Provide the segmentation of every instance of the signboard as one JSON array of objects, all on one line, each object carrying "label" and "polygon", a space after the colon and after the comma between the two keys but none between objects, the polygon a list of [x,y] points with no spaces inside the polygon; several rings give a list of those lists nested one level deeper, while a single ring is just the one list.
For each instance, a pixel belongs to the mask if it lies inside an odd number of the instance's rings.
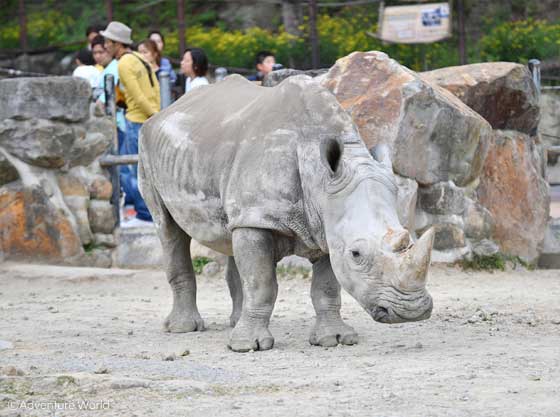
[{"label": "signboard", "polygon": [[396,6],[386,7],[381,10],[379,30],[378,37],[387,42],[402,43],[430,43],[442,40],[451,36],[450,10],[449,3],[428,3],[428,4],[405,6]]}]

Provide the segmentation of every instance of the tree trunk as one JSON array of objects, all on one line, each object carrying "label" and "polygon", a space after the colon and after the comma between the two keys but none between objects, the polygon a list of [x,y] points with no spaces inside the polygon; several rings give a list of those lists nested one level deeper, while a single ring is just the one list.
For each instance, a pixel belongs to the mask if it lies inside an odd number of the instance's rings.
[{"label": "tree trunk", "polygon": [[282,12],[283,24],[287,33],[297,36],[301,36],[301,31],[299,27],[302,21],[302,12],[301,7],[300,0],[282,0]]},{"label": "tree trunk", "polygon": [[312,64],[312,68],[315,69],[319,68],[320,63],[319,48],[319,40],[317,30],[317,4],[316,0],[309,0],[309,23],[311,46]]}]

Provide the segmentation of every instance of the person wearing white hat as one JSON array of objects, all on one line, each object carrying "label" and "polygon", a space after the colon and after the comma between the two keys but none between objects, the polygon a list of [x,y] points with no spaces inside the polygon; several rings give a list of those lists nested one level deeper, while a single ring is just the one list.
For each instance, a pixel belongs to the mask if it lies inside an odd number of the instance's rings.
[{"label": "person wearing white hat", "polygon": [[[118,60],[119,88],[123,92],[126,109],[126,130],[123,151],[128,154],[138,154],[138,137],[141,126],[147,119],[160,110],[160,94],[159,83],[155,74],[149,65],[139,53],[130,51],[130,46],[133,42],[131,36],[132,30],[122,22],[112,21],[101,34],[105,39],[105,47],[108,53]],[[121,181],[124,191],[133,200],[136,212],[135,226],[140,226],[146,222],[151,222],[152,218],[138,190],[137,181],[137,168],[134,164],[130,169],[130,175],[121,175]]]}]

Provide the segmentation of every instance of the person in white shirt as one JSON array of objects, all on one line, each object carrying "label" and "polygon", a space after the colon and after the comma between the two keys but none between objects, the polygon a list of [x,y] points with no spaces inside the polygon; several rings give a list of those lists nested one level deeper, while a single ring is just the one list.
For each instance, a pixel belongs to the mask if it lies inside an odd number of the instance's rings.
[{"label": "person in white shirt", "polygon": [[185,87],[185,93],[187,93],[193,89],[200,86],[209,84],[206,75],[208,71],[208,60],[204,51],[200,48],[189,48],[184,52],[182,61],[181,62],[181,72],[186,76]]},{"label": "person in white shirt", "polygon": [[86,49],[82,49],[76,54],[76,61],[77,68],[73,71],[72,76],[86,79],[90,84],[91,88],[96,88],[98,86],[101,73],[95,66],[95,62],[92,55],[91,51]]}]

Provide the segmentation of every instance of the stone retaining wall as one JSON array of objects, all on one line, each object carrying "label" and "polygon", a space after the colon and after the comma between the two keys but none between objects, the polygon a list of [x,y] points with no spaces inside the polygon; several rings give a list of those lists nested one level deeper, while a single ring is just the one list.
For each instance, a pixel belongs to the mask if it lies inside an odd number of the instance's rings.
[{"label": "stone retaining wall", "polygon": [[112,235],[116,220],[110,202],[112,186],[107,172],[100,168],[98,160],[110,147],[113,136],[113,121],[98,111],[91,101],[91,89],[86,81],[71,77],[47,77],[8,79],[0,80],[0,192],[0,246],[4,259],[11,259],[40,262],[111,267],[111,247],[115,245]]},{"label": "stone retaining wall", "polygon": [[[488,63],[449,68],[418,74],[402,66],[382,52],[352,53],[338,61],[330,70],[310,73],[320,83],[333,92],[341,104],[352,116],[366,144],[387,143],[391,148],[393,164],[399,187],[399,215],[402,223],[418,236],[435,226],[434,261],[451,262],[476,254],[490,255],[499,251],[534,263],[541,252],[549,219],[549,201],[543,140],[537,129],[540,118],[538,94],[524,65],[508,63]],[[161,250],[153,231],[121,231],[115,234],[115,218],[109,201],[112,191],[108,173],[100,168],[98,160],[110,147],[113,133],[113,121],[95,111],[87,82],[71,77],[40,78],[0,80],[0,253],[5,259],[85,265],[143,267],[161,264]],[[302,72],[286,70],[265,81],[265,85],[273,86],[285,78]],[[214,252],[202,255],[220,258]],[[151,257],[136,256],[147,251]],[[546,112],[543,120],[551,120]]]}]

